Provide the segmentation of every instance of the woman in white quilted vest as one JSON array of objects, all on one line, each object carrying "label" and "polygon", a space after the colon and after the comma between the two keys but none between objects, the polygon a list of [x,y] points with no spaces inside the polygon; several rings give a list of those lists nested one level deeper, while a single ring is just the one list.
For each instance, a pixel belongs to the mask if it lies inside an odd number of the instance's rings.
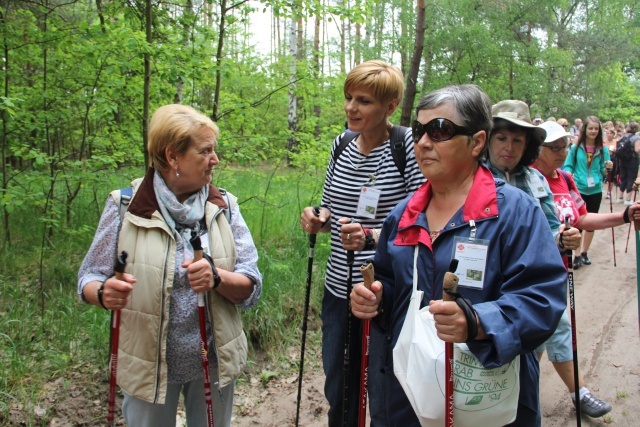
[{"label": "woman in white quilted vest", "polygon": [[[156,109],[149,124],[148,147],[151,165],[143,178],[133,181],[133,195],[125,214],[121,206],[121,190],[113,191],[108,199],[92,244],[79,271],[78,291],[84,301],[109,310],[121,310],[117,381],[124,395],[122,413],[128,426],[175,426],[179,395],[183,394],[188,426],[205,426],[207,422],[197,302],[197,293],[204,292],[206,296],[209,367],[212,387],[214,420],[216,427],[229,426],[232,414],[234,382],[246,366],[247,344],[238,310],[250,308],[256,304],[261,294],[261,276],[257,267],[258,255],[250,233],[233,196],[211,185],[213,168],[220,162],[215,152],[219,129],[210,119],[188,106],[172,104]],[[114,277],[115,257],[124,250],[129,253],[123,281]],[[192,231],[199,235],[207,257],[193,262]]]}]

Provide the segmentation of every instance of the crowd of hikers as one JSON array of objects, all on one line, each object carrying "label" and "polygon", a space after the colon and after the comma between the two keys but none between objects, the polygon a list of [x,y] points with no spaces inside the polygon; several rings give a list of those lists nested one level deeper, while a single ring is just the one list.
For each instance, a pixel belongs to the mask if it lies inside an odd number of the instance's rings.
[{"label": "crowd of hikers", "polygon": [[[592,264],[588,254],[594,230],[619,226],[640,219],[640,201],[635,201],[638,180],[639,124],[603,123],[594,115],[578,120],[532,118],[528,104],[518,100],[494,102],[475,84],[452,85],[431,92],[418,101],[411,129],[391,124],[390,118],[402,100],[404,85],[402,71],[386,62],[372,59],[351,69],[344,83],[346,129],[333,140],[321,201],[302,210],[300,227],[311,236],[310,269],[316,234],[329,232],[331,242],[322,303],[322,353],[329,426],[365,426],[364,409],[368,395],[370,426],[426,426],[451,424],[444,402],[464,426],[460,400],[450,403],[448,393],[467,394],[477,425],[541,426],[539,364],[544,351],[568,389],[570,399],[582,414],[598,418],[613,408],[590,391],[576,368],[575,328],[567,313],[567,291],[573,269]],[[233,195],[211,185],[219,129],[208,117],[189,107],[171,103],[155,111],[149,126],[150,167],[144,177],[133,182],[130,189],[115,190],[109,196],[95,236],[78,274],[78,292],[83,301],[113,312],[112,391],[117,382],[123,394],[122,412],[128,426],[175,426],[179,398],[182,394],[189,426],[231,426],[234,383],[246,365],[247,342],[237,310],[254,307],[263,287],[255,245]],[[621,212],[598,213],[605,186],[606,196],[624,204]],[[371,261],[376,280],[365,285],[359,267]],[[361,319],[371,322],[371,330],[363,342]],[[432,381],[439,391],[418,399]],[[443,283],[453,276],[457,289],[443,289]],[[444,342],[448,359],[432,348]],[[443,411],[434,410],[431,401],[438,402]],[[421,335],[437,337],[437,345]],[[115,409],[110,399],[110,424]],[[429,370],[441,372],[431,379]]]}]

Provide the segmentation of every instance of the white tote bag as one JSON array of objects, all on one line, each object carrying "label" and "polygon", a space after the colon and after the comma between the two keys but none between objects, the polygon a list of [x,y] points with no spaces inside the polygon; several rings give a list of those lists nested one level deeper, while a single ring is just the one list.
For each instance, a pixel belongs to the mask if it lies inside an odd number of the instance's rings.
[{"label": "white tote bag", "polygon": [[[441,427],[445,425],[445,344],[437,336],[434,319],[427,306],[420,310],[423,292],[417,290],[418,275],[417,268],[418,245],[414,251],[414,264],[413,289],[405,321],[397,342],[393,350],[393,362],[394,372],[423,427]],[[520,389],[519,374],[520,356],[516,357],[511,363],[492,369],[485,369],[465,344],[454,344],[454,422],[456,427],[497,426],[505,425],[515,420]]]}]

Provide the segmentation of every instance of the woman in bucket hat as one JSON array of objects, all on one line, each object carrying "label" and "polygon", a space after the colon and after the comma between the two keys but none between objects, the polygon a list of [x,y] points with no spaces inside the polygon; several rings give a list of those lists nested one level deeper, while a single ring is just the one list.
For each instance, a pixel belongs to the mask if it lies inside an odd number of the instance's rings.
[{"label": "woman in bucket hat", "polygon": [[558,219],[557,210],[553,202],[553,195],[545,179],[540,172],[530,167],[538,157],[540,148],[546,136],[545,130],[532,124],[528,105],[522,101],[516,100],[504,100],[492,106],[493,128],[489,139],[486,164],[495,176],[520,189],[538,201],[546,217],[557,244],[560,249],[560,232],[564,242],[570,241],[574,244],[579,244],[580,235],[578,230],[570,230],[563,232],[565,227]]}]

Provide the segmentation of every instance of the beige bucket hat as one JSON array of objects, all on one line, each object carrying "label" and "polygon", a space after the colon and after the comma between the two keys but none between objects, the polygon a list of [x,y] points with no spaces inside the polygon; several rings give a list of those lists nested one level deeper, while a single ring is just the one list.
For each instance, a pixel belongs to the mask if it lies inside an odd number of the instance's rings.
[{"label": "beige bucket hat", "polygon": [[498,119],[505,120],[530,131],[531,138],[533,143],[539,146],[544,142],[547,133],[546,130],[533,124],[531,120],[529,107],[525,102],[518,100],[503,100],[492,106],[492,115],[494,122]]}]

